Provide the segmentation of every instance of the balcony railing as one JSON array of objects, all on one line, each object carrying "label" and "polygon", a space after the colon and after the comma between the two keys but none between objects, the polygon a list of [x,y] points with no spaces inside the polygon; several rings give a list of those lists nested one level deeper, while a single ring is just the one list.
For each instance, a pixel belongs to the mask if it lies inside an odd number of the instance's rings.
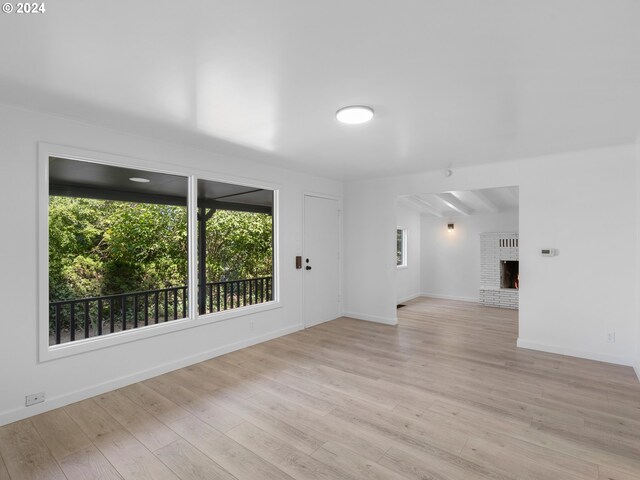
[{"label": "balcony railing", "polygon": [[[50,345],[65,343],[82,338],[88,338],[188,317],[188,297],[186,285],[169,288],[96,297],[50,302],[49,312]],[[199,307],[200,314],[219,312],[250,305],[267,302],[273,299],[272,277],[261,277],[257,278],[206,283],[205,304]]]}]

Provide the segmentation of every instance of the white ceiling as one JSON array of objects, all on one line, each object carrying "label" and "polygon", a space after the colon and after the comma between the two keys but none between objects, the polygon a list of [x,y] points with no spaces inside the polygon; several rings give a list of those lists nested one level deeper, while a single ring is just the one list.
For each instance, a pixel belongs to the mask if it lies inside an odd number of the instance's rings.
[{"label": "white ceiling", "polygon": [[[34,15],[0,14],[0,101],[77,118],[93,123],[269,162],[338,179],[354,179],[472,164],[635,141],[640,131],[640,6],[639,0],[343,0],[123,1],[60,0],[46,3],[47,13]],[[371,124],[350,127],[336,123],[334,111],[347,104],[370,104],[377,112]]]},{"label": "white ceiling", "polygon": [[406,206],[419,211],[422,215],[447,218],[463,216],[489,214],[516,210],[519,206],[519,189],[516,185],[511,187],[502,187],[469,191],[453,191],[434,194],[423,194],[399,197],[399,201]]}]

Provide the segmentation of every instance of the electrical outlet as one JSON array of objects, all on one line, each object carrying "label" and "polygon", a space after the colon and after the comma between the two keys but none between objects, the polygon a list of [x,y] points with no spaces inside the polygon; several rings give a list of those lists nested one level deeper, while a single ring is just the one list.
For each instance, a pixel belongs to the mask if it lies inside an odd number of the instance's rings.
[{"label": "electrical outlet", "polygon": [[40,392],[40,393],[28,395],[25,398],[25,406],[31,406],[35,404],[41,403],[45,401],[45,392]]},{"label": "electrical outlet", "polygon": [[607,342],[610,343],[615,343],[616,339],[615,338],[615,332],[609,332],[607,335]]}]

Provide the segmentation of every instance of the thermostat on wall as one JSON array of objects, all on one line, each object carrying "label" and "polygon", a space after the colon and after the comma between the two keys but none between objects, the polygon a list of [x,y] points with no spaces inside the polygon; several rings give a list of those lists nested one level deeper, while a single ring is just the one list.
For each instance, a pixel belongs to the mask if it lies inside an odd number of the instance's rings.
[{"label": "thermostat on wall", "polygon": [[551,257],[556,255],[556,250],[554,249],[548,248],[544,248],[542,249],[541,250],[541,254],[542,256]]}]

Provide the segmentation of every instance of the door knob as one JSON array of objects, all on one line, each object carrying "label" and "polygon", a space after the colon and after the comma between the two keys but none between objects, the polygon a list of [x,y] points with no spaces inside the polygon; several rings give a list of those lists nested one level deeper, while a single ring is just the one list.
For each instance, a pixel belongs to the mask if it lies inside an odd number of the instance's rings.
[{"label": "door knob", "polygon": [[306,268],[306,270],[311,270],[312,268],[312,267],[307,265]]}]

